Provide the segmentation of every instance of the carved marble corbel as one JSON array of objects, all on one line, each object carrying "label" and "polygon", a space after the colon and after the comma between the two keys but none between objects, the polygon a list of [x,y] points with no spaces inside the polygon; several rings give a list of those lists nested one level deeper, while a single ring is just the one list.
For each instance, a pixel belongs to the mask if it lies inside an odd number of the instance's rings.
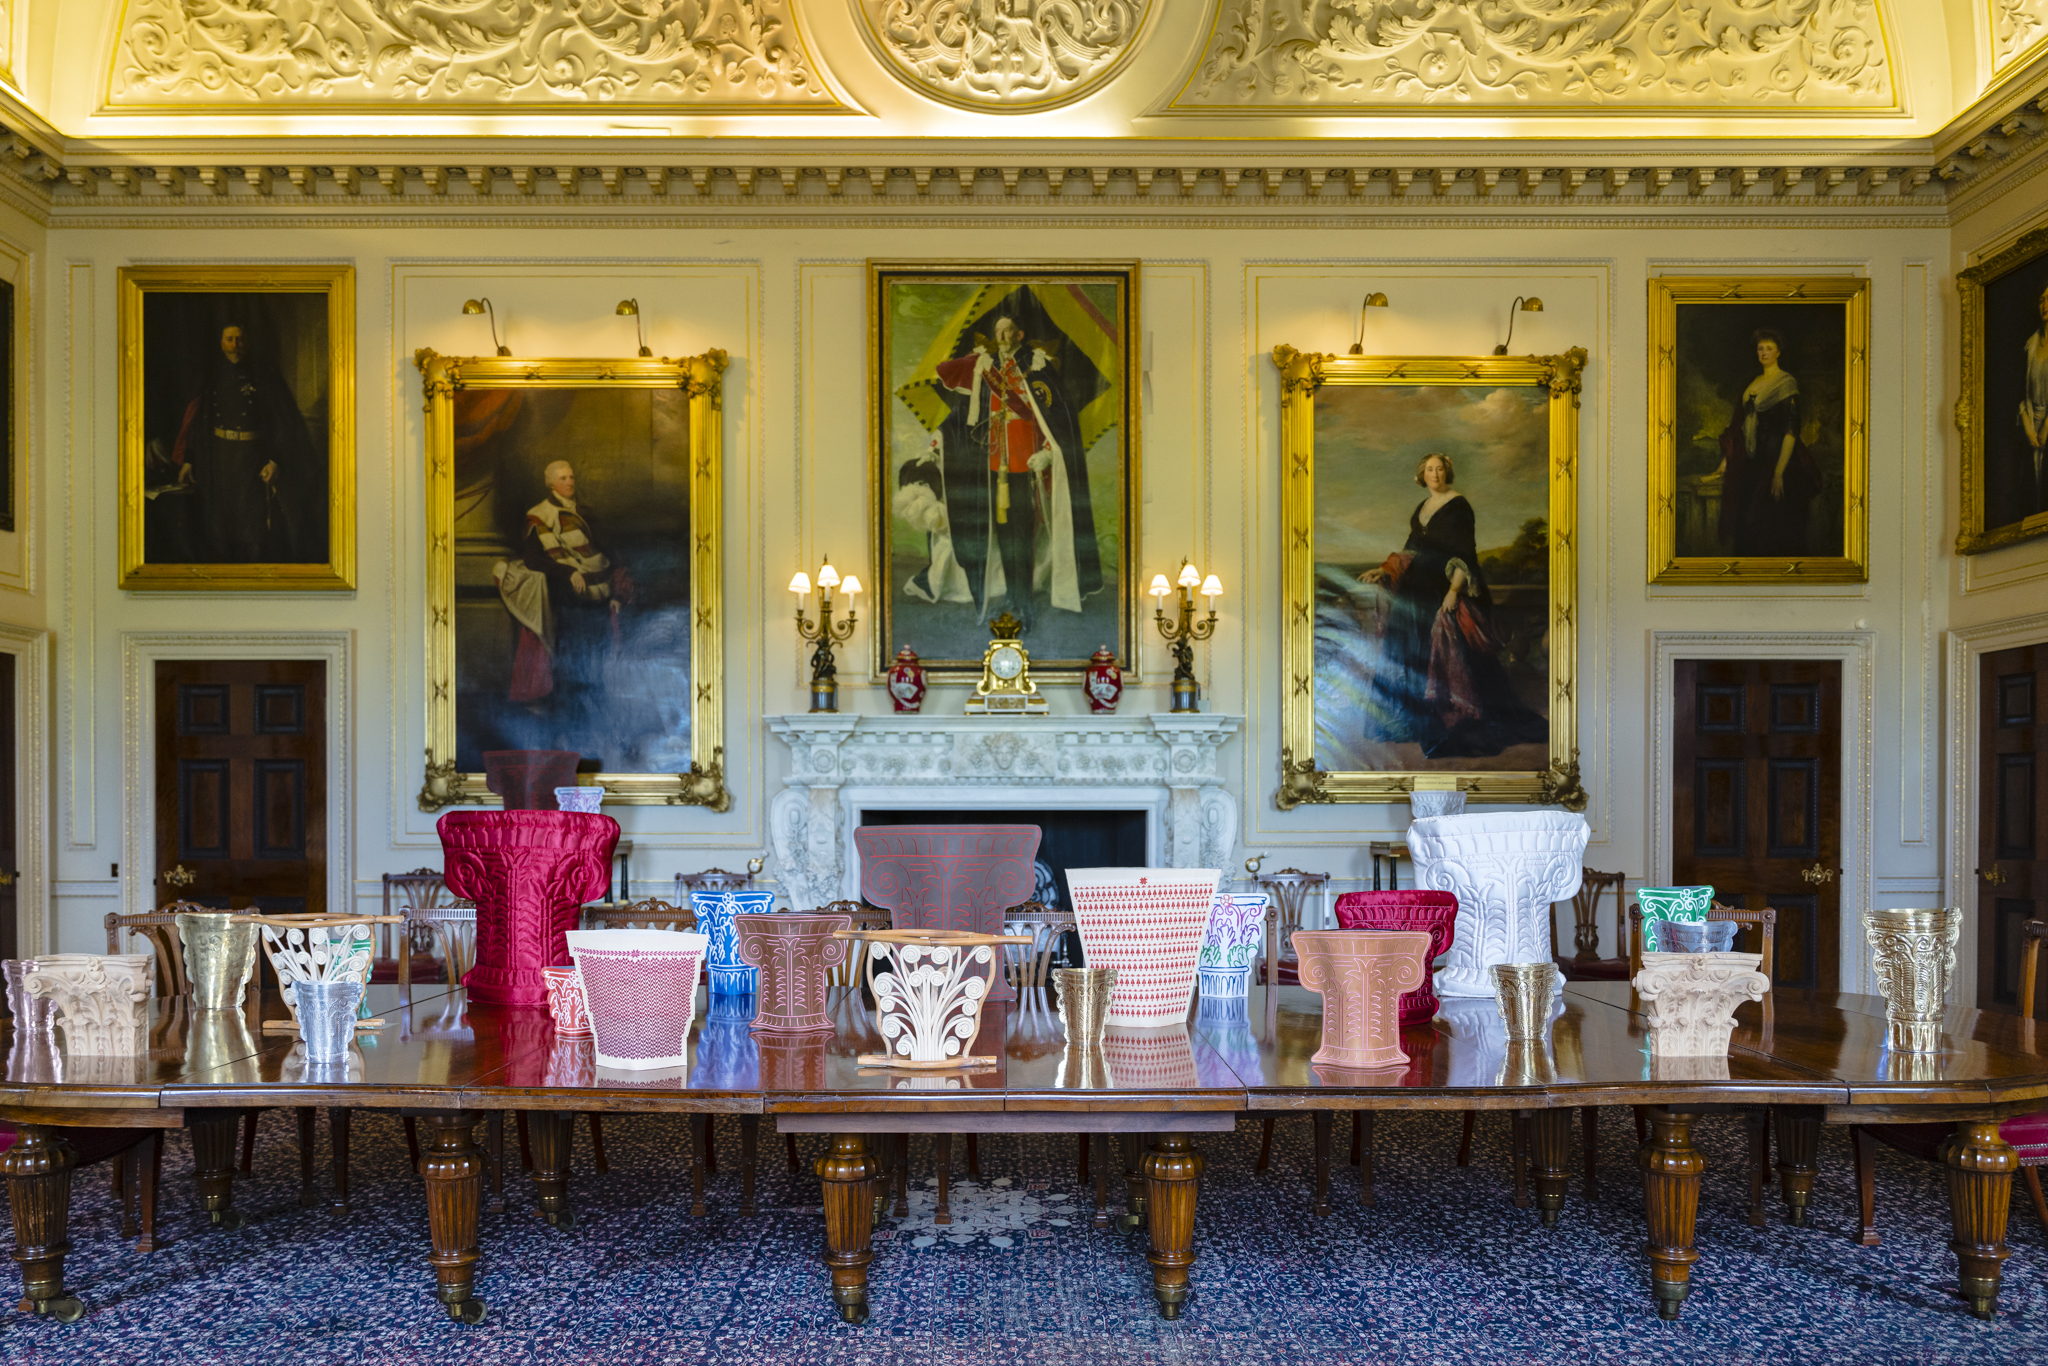
[{"label": "carved marble corbel", "polygon": [[40,957],[24,981],[31,996],[54,1000],[65,1039],[65,1053],[70,1056],[144,1056],[147,1052],[146,1024],[150,983],[150,958],[146,955],[97,956],[72,954]]},{"label": "carved marble corbel", "polygon": [[1728,1053],[1736,1008],[1745,1001],[1760,1001],[1771,986],[1768,978],[1758,970],[1761,954],[1730,952],[1695,954],[1645,952],[1642,971],[1632,980],[1636,991],[1645,1003],[1650,1023],[1650,1050],[1653,1057],[1711,1057]]}]

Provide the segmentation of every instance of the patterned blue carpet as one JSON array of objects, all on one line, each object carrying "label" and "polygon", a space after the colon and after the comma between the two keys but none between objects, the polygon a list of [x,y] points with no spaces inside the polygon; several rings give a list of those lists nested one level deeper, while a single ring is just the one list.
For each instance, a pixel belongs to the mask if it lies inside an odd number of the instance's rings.
[{"label": "patterned blue carpet", "polygon": [[395,1120],[360,1112],[355,1125],[352,1214],[300,1209],[289,1115],[266,1113],[254,1175],[238,1179],[236,1202],[254,1221],[238,1233],[213,1232],[195,1208],[188,1141],[176,1134],[165,1154],[164,1247],[146,1259],[121,1242],[104,1166],[75,1181],[69,1285],[92,1309],[74,1326],[12,1313],[0,1318],[0,1360],[9,1363],[372,1363],[740,1363],[744,1366],[1061,1363],[1318,1363],[1826,1363],[1837,1366],[2039,1363],[2048,1352],[2048,1246],[2023,1196],[2015,1203],[2001,1317],[1981,1325],[1952,1294],[1954,1264],[1939,1169],[1880,1153],[1881,1249],[1852,1246],[1854,1200],[1845,1130],[1826,1130],[1812,1228],[1789,1228],[1774,1191],[1770,1229],[1748,1227],[1741,1120],[1710,1117],[1698,1129],[1707,1157],[1693,1293],[1678,1325],[1659,1323],[1646,1290],[1640,1191],[1627,1110],[1603,1114],[1601,1202],[1585,1205],[1576,1176],[1561,1228],[1547,1232],[1509,1200],[1506,1118],[1482,1116],[1472,1166],[1456,1168],[1457,1114],[1381,1116],[1376,1208],[1360,1208],[1341,1118],[1332,1217],[1311,1215],[1308,1119],[1280,1121],[1271,1172],[1256,1176],[1257,1123],[1197,1140],[1209,1163],[1200,1204],[1193,1300],[1176,1324],[1154,1314],[1142,1236],[1090,1231],[1070,1136],[984,1136],[981,1181],[955,1180],[956,1224],[932,1225],[928,1143],[914,1143],[912,1218],[884,1221],[872,1270],[873,1321],[843,1326],[824,1291],[818,1185],[807,1169],[824,1140],[803,1137],[804,1175],[786,1173],[781,1139],[763,1130],[760,1214],[738,1217],[738,1127],[723,1120],[709,1216],[691,1218],[684,1120],[617,1115],[606,1123],[610,1175],[593,1177],[584,1122],[577,1121],[576,1228],[562,1233],[532,1215],[529,1185],[508,1153],[510,1212],[484,1216],[480,1288],[490,1315],[473,1329],[449,1323],[432,1299],[423,1199]]}]

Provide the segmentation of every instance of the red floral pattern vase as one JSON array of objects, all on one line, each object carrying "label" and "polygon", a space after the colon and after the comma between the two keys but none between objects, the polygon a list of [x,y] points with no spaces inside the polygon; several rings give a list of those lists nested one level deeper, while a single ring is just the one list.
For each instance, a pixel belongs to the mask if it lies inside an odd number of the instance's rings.
[{"label": "red floral pattern vase", "polygon": [[918,713],[927,690],[924,671],[914,650],[907,646],[901,646],[897,652],[894,665],[888,673],[888,690],[896,713]]},{"label": "red floral pattern vase", "polygon": [[1113,652],[1109,647],[1104,646],[1095,651],[1084,674],[1084,690],[1091,712],[1098,714],[1113,714],[1123,690],[1122,676]]}]

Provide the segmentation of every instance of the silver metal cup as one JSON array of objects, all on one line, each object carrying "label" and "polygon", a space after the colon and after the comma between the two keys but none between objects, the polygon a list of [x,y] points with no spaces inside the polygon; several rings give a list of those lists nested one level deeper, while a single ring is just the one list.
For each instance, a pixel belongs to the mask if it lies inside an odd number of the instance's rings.
[{"label": "silver metal cup", "polygon": [[1732,951],[1739,923],[1731,921],[1663,921],[1659,925],[1660,946],[1671,952],[1688,954]]},{"label": "silver metal cup", "polygon": [[365,991],[364,985],[351,979],[327,981],[302,981],[297,984],[297,1011],[306,1062],[310,1064],[329,1064],[344,1061],[353,1040],[356,1013]]},{"label": "silver metal cup", "polygon": [[1947,988],[1954,969],[1963,913],[1960,907],[1922,909],[1870,909],[1865,912],[1865,928],[1881,990],[1887,1003],[1888,1047],[1899,1052],[1938,1053]]},{"label": "silver metal cup", "polygon": [[14,1019],[17,1039],[24,1035],[50,1036],[56,1019],[56,1002],[50,998],[31,996],[26,987],[26,977],[36,966],[35,959],[0,960],[0,975],[4,975],[7,1010]]},{"label": "silver metal cup", "polygon": [[232,924],[230,912],[181,912],[174,917],[182,943],[186,971],[195,1010],[224,1010],[237,1008],[255,967],[258,944],[258,927],[254,924]]},{"label": "silver metal cup", "polygon": [[1107,1014],[1117,974],[1115,969],[1079,968],[1075,969],[1054,969],[1053,974],[1058,990],[1057,1011],[1070,1044],[1099,1046],[1104,1036]]},{"label": "silver metal cup", "polygon": [[1491,967],[1498,1007],[1505,1022],[1509,1042],[1543,1039],[1547,1033],[1557,985],[1557,968],[1555,962],[1496,964]]}]

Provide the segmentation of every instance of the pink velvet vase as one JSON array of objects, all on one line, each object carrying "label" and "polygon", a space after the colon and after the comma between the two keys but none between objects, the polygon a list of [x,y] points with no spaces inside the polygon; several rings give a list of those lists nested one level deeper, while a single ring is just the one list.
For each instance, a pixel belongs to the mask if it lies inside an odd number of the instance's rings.
[{"label": "pink velvet vase", "polygon": [[[1447,951],[1454,939],[1458,906],[1457,898],[1449,892],[1420,890],[1346,892],[1336,900],[1335,914],[1340,930],[1392,930],[1425,932],[1431,937],[1427,961],[1432,964]],[[1435,1018],[1441,1003],[1434,990],[1432,976],[1426,971],[1421,985],[1401,998],[1400,1019],[1403,1024]]]},{"label": "pink velvet vase", "polygon": [[1337,930],[1294,932],[1290,939],[1300,962],[1300,984],[1323,997],[1321,1046],[1310,1063],[1343,1068],[1384,1069],[1406,1064],[1408,1057],[1400,1042],[1399,997],[1419,985],[1426,977],[1431,935],[1418,931]]},{"label": "pink velvet vase", "polygon": [[[858,827],[854,838],[861,860],[861,895],[869,904],[890,911],[893,929],[951,930],[1000,935],[1005,911],[1030,898],[1035,886],[1035,859],[1042,834],[1036,825],[903,825]],[[988,1001],[1011,1002],[1016,997],[1005,975],[998,974]]]},{"label": "pink velvet vase", "polygon": [[458,811],[443,814],[437,827],[444,850],[445,881],[451,895],[473,901],[476,907],[476,962],[463,981],[473,1004],[546,1006],[545,967],[570,965],[565,934],[577,927],[581,906],[604,892],[620,827],[610,816],[554,811]]},{"label": "pink velvet vase", "polygon": [[733,920],[739,958],[758,971],[755,997],[757,1012],[749,1028],[760,1034],[803,1034],[833,1031],[834,1025],[827,1011],[827,971],[845,962],[854,941],[834,938],[835,931],[851,928],[851,918],[845,915],[786,913],[782,914],[739,914]]}]

